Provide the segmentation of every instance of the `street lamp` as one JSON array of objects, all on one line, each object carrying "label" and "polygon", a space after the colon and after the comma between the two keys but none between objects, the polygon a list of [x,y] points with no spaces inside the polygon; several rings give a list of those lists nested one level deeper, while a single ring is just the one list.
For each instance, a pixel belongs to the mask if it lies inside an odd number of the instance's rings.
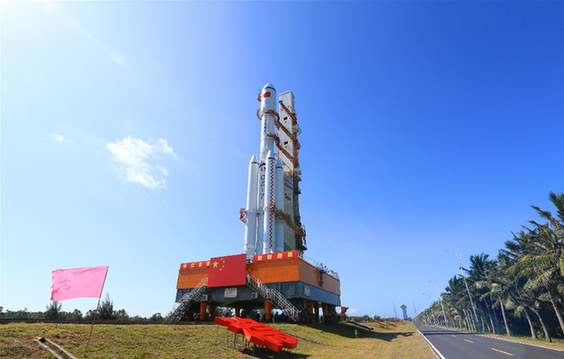
[{"label": "street lamp", "polygon": [[446,251],[453,252],[456,254],[459,264],[459,265],[462,275],[467,291],[472,307],[475,318],[479,331],[480,334],[482,334],[482,330],[476,313],[475,306],[474,306],[470,292],[465,278],[461,263],[461,257],[460,253],[454,250],[444,250]]},{"label": "street lamp", "polygon": [[437,286],[437,294],[439,294],[439,302],[441,303],[441,307],[443,310],[443,318],[445,318],[445,323],[448,330],[448,321],[446,317],[445,310],[445,308],[443,304],[443,300],[441,298],[441,293],[439,290],[439,283],[435,282],[431,280],[430,279],[429,283],[435,283]]}]

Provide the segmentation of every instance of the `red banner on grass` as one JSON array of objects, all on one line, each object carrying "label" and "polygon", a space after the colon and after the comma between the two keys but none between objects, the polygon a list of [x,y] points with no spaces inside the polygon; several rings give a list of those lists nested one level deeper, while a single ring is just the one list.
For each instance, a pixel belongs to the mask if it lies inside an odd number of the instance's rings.
[{"label": "red banner on grass", "polygon": [[208,287],[213,287],[234,286],[245,285],[246,281],[246,254],[236,255],[211,258],[208,277]]},{"label": "red banner on grass", "polygon": [[70,299],[85,297],[96,298],[100,299],[108,270],[107,266],[100,267],[90,267],[67,269],[61,269],[52,271],[52,278],[53,284],[51,288],[51,300],[56,301],[62,301]]}]

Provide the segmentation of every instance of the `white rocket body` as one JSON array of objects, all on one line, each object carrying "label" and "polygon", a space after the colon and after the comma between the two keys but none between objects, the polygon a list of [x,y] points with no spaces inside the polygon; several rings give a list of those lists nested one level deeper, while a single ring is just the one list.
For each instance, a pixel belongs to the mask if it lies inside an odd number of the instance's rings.
[{"label": "white rocket body", "polygon": [[[282,162],[279,160],[276,161],[275,180],[275,199],[276,207],[279,211],[284,212],[284,174]],[[285,229],[285,224],[283,220],[277,217],[275,224],[275,245],[274,252],[280,252],[284,251],[284,245],[285,237],[284,233]]]},{"label": "white rocket body", "polygon": [[256,243],[254,253],[247,253],[248,257],[253,255],[262,253],[263,249],[263,237],[264,207],[264,203],[266,183],[266,168],[265,163],[259,163],[259,171],[258,175],[259,179],[258,189],[257,204],[258,209],[256,226],[257,226],[255,239]]},{"label": "white rocket body", "polygon": [[269,150],[266,162],[266,178],[265,195],[263,201],[263,211],[264,215],[263,222],[263,249],[262,253],[273,253],[275,238],[275,214],[273,208],[275,205],[275,200],[276,160],[271,150],[270,152]]},{"label": "white rocket body", "polygon": [[249,168],[249,174],[246,212],[247,216],[245,234],[244,251],[250,261],[253,255],[271,253],[284,250],[284,222],[277,218],[275,209],[284,211],[284,175],[282,163],[275,157],[275,140],[269,134],[275,134],[275,125],[277,98],[276,90],[272,84],[266,84],[260,92],[261,105],[259,114],[261,118],[261,136],[260,155],[258,161],[253,154]]},{"label": "white rocket body", "polygon": [[247,220],[245,228],[245,232],[244,253],[251,253],[255,252],[257,225],[258,203],[258,190],[257,192],[259,176],[259,163],[255,155],[253,155],[250,162],[249,167],[248,189],[247,194],[247,202],[246,206]]},{"label": "white rocket body", "polygon": [[261,92],[261,105],[260,109],[261,123],[261,136],[260,159],[261,163],[265,163],[268,155],[268,151],[274,151],[274,139],[268,136],[269,133],[274,135],[274,124],[275,114],[267,112],[270,110],[276,111],[276,101],[277,95],[273,85],[269,83],[265,85]]}]

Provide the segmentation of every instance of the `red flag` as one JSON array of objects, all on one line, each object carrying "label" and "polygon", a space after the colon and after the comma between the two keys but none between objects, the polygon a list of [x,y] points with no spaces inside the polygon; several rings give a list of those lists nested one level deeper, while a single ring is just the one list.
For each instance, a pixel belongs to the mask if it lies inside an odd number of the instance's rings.
[{"label": "red flag", "polygon": [[341,314],[345,314],[346,312],[349,308],[350,307],[341,307]]},{"label": "red flag", "polygon": [[56,301],[62,301],[75,298],[88,297],[100,299],[108,269],[107,265],[100,267],[91,267],[67,269],[61,269],[52,271],[52,278],[53,284],[51,288],[51,300]]},{"label": "red flag", "polygon": [[241,255],[236,255],[221,257],[211,258],[210,263],[208,279],[208,287],[237,286],[246,284],[246,254],[239,254]]}]

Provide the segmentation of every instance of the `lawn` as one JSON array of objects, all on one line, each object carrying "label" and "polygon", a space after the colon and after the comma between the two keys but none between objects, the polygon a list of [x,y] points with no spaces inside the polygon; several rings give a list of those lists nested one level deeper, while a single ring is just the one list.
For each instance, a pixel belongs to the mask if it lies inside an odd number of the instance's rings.
[{"label": "lawn", "polygon": [[[0,326],[0,358],[53,358],[33,340],[37,337],[45,337],[60,345],[77,358],[97,358],[102,359],[135,358],[252,358],[252,345],[248,345],[240,335],[235,336],[224,327],[213,325],[135,325],[101,324],[95,325],[87,356],[83,356],[90,329],[89,325],[73,324],[13,323]],[[413,358],[430,359],[435,357],[422,338],[418,335],[414,325],[409,323],[388,329],[377,328],[372,332],[344,323],[330,325],[318,324],[305,325],[289,324],[272,324],[275,329],[300,337],[297,349],[277,354],[276,358],[349,358],[360,357],[383,358]],[[255,351],[257,357],[271,357],[272,352],[266,349]],[[354,337],[357,330],[358,338]]]}]

